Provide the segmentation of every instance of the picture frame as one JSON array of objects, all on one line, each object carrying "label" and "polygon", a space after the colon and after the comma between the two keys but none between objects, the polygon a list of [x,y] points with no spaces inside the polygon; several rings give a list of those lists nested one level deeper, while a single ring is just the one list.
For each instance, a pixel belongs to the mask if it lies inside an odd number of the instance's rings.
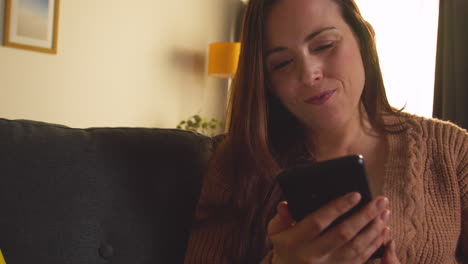
[{"label": "picture frame", "polygon": [[34,51],[55,54],[57,53],[58,27],[60,0],[6,0],[5,5],[4,44],[4,46]]}]

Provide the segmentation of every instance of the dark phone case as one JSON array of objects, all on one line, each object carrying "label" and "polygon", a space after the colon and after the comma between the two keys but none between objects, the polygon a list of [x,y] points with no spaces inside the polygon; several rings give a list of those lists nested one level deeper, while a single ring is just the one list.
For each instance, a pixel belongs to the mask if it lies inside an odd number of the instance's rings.
[{"label": "dark phone case", "polygon": [[[358,205],[346,213],[335,220],[324,232],[335,226],[346,218],[358,211],[371,201],[372,197],[367,180],[367,175],[362,156],[358,155],[353,155],[326,161],[307,164],[285,170],[278,175],[278,182],[288,203],[290,211],[294,220],[299,221],[312,212],[322,207],[326,204],[350,192],[359,192],[362,198]],[[381,258],[383,254],[383,247],[380,247],[370,258]]]}]

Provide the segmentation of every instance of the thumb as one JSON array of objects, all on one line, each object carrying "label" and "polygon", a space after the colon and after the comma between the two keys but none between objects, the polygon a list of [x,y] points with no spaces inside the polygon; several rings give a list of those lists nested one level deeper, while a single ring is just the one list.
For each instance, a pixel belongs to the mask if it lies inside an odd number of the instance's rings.
[{"label": "thumb", "polygon": [[282,232],[286,230],[295,224],[295,222],[292,217],[289,211],[288,206],[286,201],[283,201],[278,204],[277,209],[277,213],[274,218],[272,218],[268,224],[267,231],[269,236]]},{"label": "thumb", "polygon": [[384,256],[383,256],[381,264],[399,264],[400,262],[398,259],[396,252],[396,245],[394,240],[392,240],[386,243],[385,249]]}]

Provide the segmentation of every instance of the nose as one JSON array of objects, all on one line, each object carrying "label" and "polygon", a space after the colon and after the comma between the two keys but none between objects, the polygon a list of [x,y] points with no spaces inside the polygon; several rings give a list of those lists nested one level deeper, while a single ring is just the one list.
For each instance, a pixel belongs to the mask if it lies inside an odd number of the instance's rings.
[{"label": "nose", "polygon": [[318,86],[319,86],[323,79],[323,75],[322,66],[317,62],[309,61],[305,59],[302,64],[302,68],[300,74],[300,80],[303,85],[311,87]]}]

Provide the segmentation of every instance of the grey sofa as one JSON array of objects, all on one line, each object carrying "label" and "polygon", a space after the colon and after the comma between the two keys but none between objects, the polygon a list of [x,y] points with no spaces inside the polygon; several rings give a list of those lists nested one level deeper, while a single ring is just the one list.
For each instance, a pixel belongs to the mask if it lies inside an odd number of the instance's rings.
[{"label": "grey sofa", "polygon": [[100,128],[78,129],[57,125],[25,120],[12,120],[0,119],[0,247],[7,264],[130,264],[183,263],[191,221],[199,195],[203,170],[211,153],[211,139],[194,133],[172,129],[128,128]]}]

